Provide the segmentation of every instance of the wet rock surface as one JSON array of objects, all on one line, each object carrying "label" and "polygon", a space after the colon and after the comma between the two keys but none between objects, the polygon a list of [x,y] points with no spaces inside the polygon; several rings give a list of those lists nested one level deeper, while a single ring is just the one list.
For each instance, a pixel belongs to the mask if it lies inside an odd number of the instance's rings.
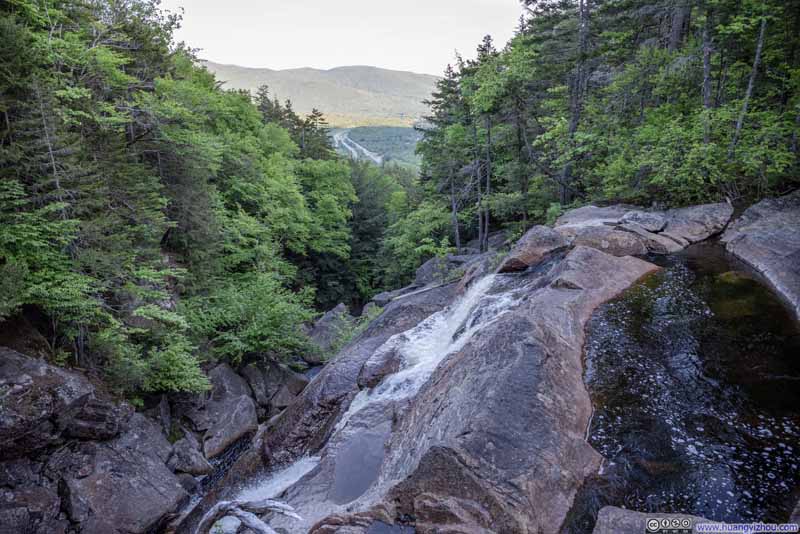
[{"label": "wet rock surface", "polygon": [[[734,211],[728,204],[712,204],[662,212],[629,206],[587,207],[565,213],[553,228],[535,227],[515,246],[499,270],[494,256],[471,254],[432,260],[419,273],[414,285],[376,298],[387,309],[367,330],[339,353],[285,411],[262,426],[251,450],[230,471],[225,482],[181,525],[180,532],[190,532],[197,515],[218,499],[239,495],[283,498],[296,507],[305,520],[297,523],[277,517],[272,525],[287,532],[352,533],[405,529],[421,532],[558,532],[582,498],[579,488],[596,473],[602,457],[584,441],[592,410],[582,374],[583,327],[599,307],[657,267],[630,255],[673,254],[723,231]],[[661,463],[644,461],[646,469],[664,476]],[[503,274],[486,276],[487,266]],[[581,533],[590,532],[595,525],[593,520]],[[460,276],[458,284],[441,285]],[[738,314],[736,305],[723,313]],[[245,489],[236,483],[247,480]]]},{"label": "wet rock surface", "polygon": [[[293,440],[308,447],[298,448],[299,453],[322,446],[317,462],[282,495],[305,518],[301,524],[275,518],[273,525],[291,532],[346,532],[332,529],[363,528],[365,517],[393,523],[400,517],[413,517],[416,531],[553,531],[565,514],[580,483],[599,466],[599,457],[583,439],[591,409],[588,396],[582,385],[580,355],[584,325],[593,308],[656,267],[635,258],[618,258],[588,247],[578,247],[561,260],[527,276],[496,279],[488,276],[475,284],[448,310],[427,317],[420,316],[390,341],[385,331],[377,341],[366,336],[330,364],[302,395],[337,393],[341,408],[329,411],[328,423],[281,420],[263,437],[273,458],[287,450],[279,447]],[[296,415],[310,417],[324,413],[320,395]],[[278,435],[282,426],[291,422],[291,434]],[[444,300],[437,308],[451,302],[452,288]],[[353,369],[346,383],[342,373]],[[316,432],[301,436],[298,430]],[[276,487],[273,479],[264,488]],[[400,353],[402,365],[394,365]]]},{"label": "wet rock surface", "polygon": [[796,319],[800,320],[800,190],[786,196],[762,201],[746,210],[739,219],[734,222],[721,238],[728,251],[744,261],[761,273],[792,308]]}]

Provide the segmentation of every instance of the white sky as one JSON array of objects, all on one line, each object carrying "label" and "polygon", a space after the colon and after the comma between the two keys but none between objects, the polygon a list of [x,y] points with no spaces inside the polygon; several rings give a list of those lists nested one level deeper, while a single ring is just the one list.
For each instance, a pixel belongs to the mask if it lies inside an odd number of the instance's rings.
[{"label": "white sky", "polygon": [[192,47],[202,49],[199,57],[217,62],[243,66],[279,69],[302,67],[328,68],[351,65],[366,65],[440,75],[447,63],[453,63],[456,49],[466,57],[473,57],[475,48],[486,33],[491,34],[500,49],[512,35],[522,11],[518,0],[340,0],[333,2],[322,0],[162,0],[162,6],[170,11],[185,8],[183,27],[175,37]]}]

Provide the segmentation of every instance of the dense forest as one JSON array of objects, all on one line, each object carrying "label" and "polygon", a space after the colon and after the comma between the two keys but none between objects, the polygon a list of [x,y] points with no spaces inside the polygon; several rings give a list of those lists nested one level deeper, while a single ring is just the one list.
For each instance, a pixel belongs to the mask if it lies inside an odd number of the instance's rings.
[{"label": "dense forest", "polygon": [[101,370],[112,386],[132,396],[165,391],[197,391],[207,387],[202,362],[224,360],[234,364],[254,358],[286,359],[312,350],[302,326],[340,301],[358,308],[379,291],[405,284],[424,260],[461,249],[470,238],[486,248],[489,233],[503,228],[517,234],[535,222],[552,221],[566,206],[605,201],[668,205],[726,199],[742,202],[785,191],[800,183],[797,135],[800,128],[800,1],[664,0],[528,0],[515,37],[500,51],[487,36],[473,61],[459,59],[438,84],[418,149],[423,162],[420,177],[405,168],[350,162],[334,154],[322,112],[301,116],[263,87],[255,94],[227,89],[199,64],[193,50],[173,40],[181,17],[162,11],[157,0],[6,0],[0,12],[0,331],[33,323],[53,361]]},{"label": "dense forest", "polygon": [[458,247],[467,235],[485,241],[487,232],[502,225],[518,232],[534,221],[551,221],[567,205],[610,200],[674,206],[709,201],[749,202],[770,194],[780,194],[800,184],[798,141],[800,126],[800,1],[790,0],[524,0],[526,12],[512,41],[502,50],[497,50],[489,36],[478,46],[476,60],[461,60],[447,69],[430,104],[432,111],[419,149],[424,159],[423,175],[428,193],[414,220],[439,221],[438,231],[430,234],[434,241],[446,236]]},{"label": "dense forest", "polygon": [[317,313],[342,301],[359,306],[382,285],[394,283],[379,253],[386,227],[409,211],[415,177],[402,169],[369,167],[335,157],[321,112],[300,118],[288,103],[275,102],[264,87],[256,94],[225,90],[205,68],[199,67],[191,50],[172,41],[180,17],[161,11],[156,0],[14,0],[0,4],[0,323],[5,331],[18,329],[21,319],[37,327],[50,358],[68,364],[101,369],[112,385],[131,394],[165,391],[194,391],[207,387],[201,365],[204,360],[240,361],[253,357],[287,358],[311,349],[301,327]]}]

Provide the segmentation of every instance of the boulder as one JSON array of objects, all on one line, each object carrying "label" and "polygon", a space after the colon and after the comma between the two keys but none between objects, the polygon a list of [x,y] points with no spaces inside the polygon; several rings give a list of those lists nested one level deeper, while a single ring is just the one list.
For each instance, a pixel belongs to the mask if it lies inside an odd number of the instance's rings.
[{"label": "boulder", "polygon": [[617,227],[619,230],[629,232],[635,234],[641,238],[650,253],[657,254],[669,254],[682,250],[684,246],[673,239],[661,234],[650,232],[638,224],[633,222],[627,222]]},{"label": "boulder", "polygon": [[34,359],[0,346],[0,398],[2,402],[0,413],[0,457],[7,459],[26,456],[32,452],[63,442],[62,429],[70,421],[60,417],[76,408],[78,402],[93,396],[94,388],[83,376],[49,364],[40,359]]},{"label": "boulder", "polygon": [[209,377],[212,387],[209,400],[212,402],[223,402],[229,399],[244,396],[251,396],[252,392],[246,381],[240,376],[228,365],[224,363],[217,366],[209,372]]},{"label": "boulder", "polygon": [[269,413],[271,409],[282,409],[289,405],[293,400],[308,384],[309,378],[292,370],[285,365],[269,361],[253,363],[248,366],[242,371],[254,392],[258,405]]},{"label": "boulder", "polygon": [[207,400],[200,402],[185,414],[198,432],[204,432],[203,449],[205,456],[210,459],[219,455],[239,439],[257,428],[257,418],[255,404],[252,397],[252,391],[246,380],[234,372],[231,367],[223,363],[212,369],[209,375],[212,388]]},{"label": "boulder", "polygon": [[594,248],[615,256],[628,256],[643,255],[647,253],[648,249],[643,239],[635,233],[621,231],[609,226],[592,226],[581,229],[577,234],[573,242],[574,246],[586,246]]},{"label": "boulder", "polygon": [[619,224],[623,225],[630,223],[636,224],[649,232],[660,232],[665,228],[667,221],[663,213],[657,212],[652,212],[633,210],[625,213],[620,219]]},{"label": "boulder", "polygon": [[499,268],[498,272],[503,273],[521,271],[538,264],[550,255],[567,247],[569,243],[561,234],[546,226],[534,226],[517,242]]},{"label": "boulder", "polygon": [[566,212],[556,220],[555,227],[560,234],[566,238],[570,242],[581,229],[592,226],[617,225],[625,214],[633,210],[637,210],[634,206],[618,205],[603,207],[591,205],[574,209]]},{"label": "boulder", "polygon": [[242,395],[234,398],[229,398],[217,404],[212,408],[218,417],[214,423],[204,436],[203,447],[204,454],[208,458],[213,458],[223,453],[226,449],[248,433],[255,432],[258,425],[255,404],[249,396]]},{"label": "boulder", "polygon": [[615,507],[607,506],[600,509],[595,527],[592,534],[641,534],[649,532],[655,532],[656,529],[648,529],[648,520],[667,521],[668,528],[687,528],[693,531],[695,525],[699,523],[709,523],[710,521],[700,517],[682,514],[643,513]]},{"label": "boulder", "polygon": [[87,396],[74,403],[73,407],[59,415],[59,421],[64,430],[65,437],[87,440],[103,440],[110,439],[119,434],[121,421],[126,420],[130,414],[130,408],[120,407],[109,401],[102,400]]},{"label": "boulder", "polygon": [[154,457],[164,463],[166,463],[171,453],[172,447],[158,424],[152,420],[139,413],[134,413],[126,423],[126,431],[121,434],[115,441],[117,448],[134,451]]},{"label": "boulder", "polygon": [[18,534],[22,533],[41,534],[48,534],[58,532],[65,532],[68,522],[59,519],[61,499],[53,489],[47,487],[28,484],[11,489],[0,489],[0,534]]},{"label": "boulder", "polygon": [[685,246],[702,241],[720,232],[725,228],[733,214],[733,207],[726,203],[716,203],[668,210],[665,214],[667,222],[661,234]]},{"label": "boulder", "polygon": [[277,366],[271,363],[260,362],[248,364],[240,371],[241,375],[245,378],[253,392],[256,403],[263,408],[268,408],[271,399],[281,386],[281,373],[275,372]]},{"label": "boulder", "polygon": [[765,277],[778,294],[788,303],[796,318],[800,321],[800,189],[792,194],[782,197],[764,200],[750,207],[728,229],[721,238],[726,245],[727,250],[751,266]]},{"label": "boulder", "polygon": [[440,283],[446,280],[450,269],[448,262],[445,258],[435,257],[425,262],[417,269],[414,284],[416,286],[423,286],[434,283]]},{"label": "boulder", "polygon": [[158,425],[139,414],[134,414],[118,437],[105,442],[73,441],[57,451],[49,458],[45,469],[50,479],[58,480],[62,499],[71,520],[90,530],[97,521],[110,521],[119,532],[142,534],[157,526],[167,514],[175,511],[188,496],[174,475],[164,464],[164,455],[169,446]]},{"label": "boulder", "polygon": [[320,348],[321,352],[304,356],[304,358],[308,363],[315,364],[322,363],[325,355],[331,351],[347,330],[351,328],[354,320],[349,313],[348,308],[341,303],[334,308],[323,315],[314,325],[309,334],[312,341]]},{"label": "boulder", "polygon": [[170,457],[167,462],[167,466],[175,472],[189,474],[195,476],[200,476],[208,474],[212,471],[212,467],[200,451],[200,445],[196,438],[189,432],[184,432],[185,436],[179,440],[173,445]]}]

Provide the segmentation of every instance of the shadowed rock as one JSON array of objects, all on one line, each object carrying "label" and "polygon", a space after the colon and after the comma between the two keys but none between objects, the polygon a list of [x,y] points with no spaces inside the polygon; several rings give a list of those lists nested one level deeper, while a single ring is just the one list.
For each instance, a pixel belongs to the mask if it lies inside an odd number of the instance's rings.
[{"label": "shadowed rock", "polygon": [[165,515],[176,510],[188,496],[174,475],[165,465],[165,452],[171,448],[157,425],[139,414],[134,414],[119,437],[105,442],[72,442],[49,457],[46,469],[51,479],[60,480],[61,493],[71,522],[90,525],[96,520],[112,520],[114,527],[121,532],[136,534],[145,533],[159,523]]},{"label": "shadowed rock", "polygon": [[716,203],[669,210],[665,213],[667,223],[662,234],[676,241],[684,246],[702,241],[722,231],[728,223],[733,213],[733,207],[726,203]]},{"label": "shadowed rock", "polygon": [[206,475],[212,471],[212,467],[200,451],[200,445],[191,433],[185,431],[185,437],[177,441],[173,446],[171,455],[168,460],[167,464],[173,471],[185,473],[196,476]]},{"label": "shadowed rock", "polygon": [[2,408],[0,412],[0,458],[9,459],[28,455],[33,451],[57,444],[63,440],[62,433],[63,426],[69,424],[64,415],[77,406],[77,402],[93,396],[95,388],[82,376],[48,364],[42,360],[30,358],[0,346],[0,390],[2,394]]},{"label": "shadowed rock", "polygon": [[305,355],[304,358],[307,362],[314,364],[318,364],[323,362],[323,356],[333,348],[344,332],[351,328],[354,319],[350,315],[347,307],[342,302],[334,308],[323,315],[314,325],[309,334],[312,341],[320,348],[321,352],[310,355]]},{"label": "shadowed rock", "polygon": [[206,457],[210,459],[224,452],[226,448],[245,435],[256,430],[258,422],[251,390],[245,379],[238,375],[226,364],[220,364],[209,373],[212,389],[207,402],[201,403],[186,414],[193,423],[197,431],[205,431],[203,439],[203,450]]},{"label": "shadowed rock", "polygon": [[796,318],[800,319],[800,190],[789,195],[778,198],[764,200],[746,210],[740,218],[732,224],[722,237],[728,251],[746,262],[763,275],[773,287],[789,304]]}]

